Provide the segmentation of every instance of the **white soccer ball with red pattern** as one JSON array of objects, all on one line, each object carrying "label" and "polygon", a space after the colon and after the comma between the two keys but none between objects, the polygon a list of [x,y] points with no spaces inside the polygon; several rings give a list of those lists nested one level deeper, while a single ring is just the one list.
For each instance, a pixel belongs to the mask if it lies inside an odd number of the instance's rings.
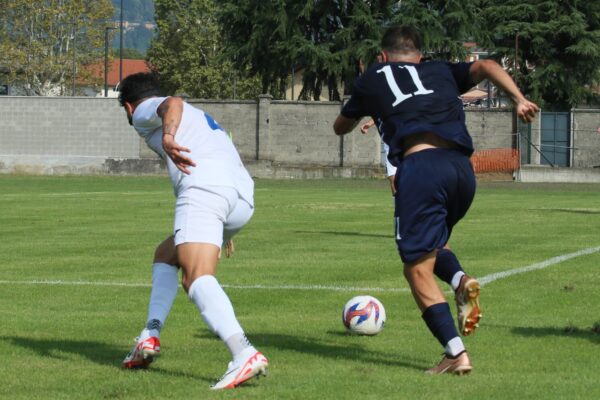
[{"label": "white soccer ball with red pattern", "polygon": [[375,335],[383,330],[386,319],[386,314],[383,304],[373,296],[365,295],[354,297],[347,302],[343,308],[342,321],[344,325],[350,332],[365,335]]}]

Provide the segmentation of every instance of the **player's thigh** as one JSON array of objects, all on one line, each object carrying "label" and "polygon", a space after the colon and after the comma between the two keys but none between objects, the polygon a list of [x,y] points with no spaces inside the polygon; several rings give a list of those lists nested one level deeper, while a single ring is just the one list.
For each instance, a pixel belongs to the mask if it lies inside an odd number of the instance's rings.
[{"label": "player's thigh", "polygon": [[233,207],[224,224],[223,243],[226,243],[248,223],[252,217],[255,209],[247,202],[238,196]]},{"label": "player's thigh", "polygon": [[435,149],[414,153],[404,159],[397,172],[397,184],[395,200],[395,211],[396,241],[401,258],[406,263],[412,263],[432,251],[445,245],[449,236],[449,232],[446,221],[447,215],[447,193],[445,187],[449,178],[442,154]]},{"label": "player's thigh", "polygon": [[174,233],[174,242],[176,246],[186,243],[202,243],[211,244],[219,248],[222,246],[224,224],[231,211],[230,203],[227,197],[213,191],[202,188],[193,187],[187,189],[178,195],[175,210]]},{"label": "player's thigh", "polygon": [[450,229],[464,217],[469,209],[474,199],[476,188],[476,179],[471,162],[467,157],[454,151],[450,156],[452,157],[451,163],[455,172],[455,176],[454,180],[450,181],[447,188],[448,196],[448,212],[447,223]]},{"label": "player's thigh", "polygon": [[192,282],[201,276],[206,275],[215,275],[220,251],[220,247],[210,243],[195,243],[190,242],[177,245],[177,255],[179,264],[183,271],[183,284],[187,291]]}]

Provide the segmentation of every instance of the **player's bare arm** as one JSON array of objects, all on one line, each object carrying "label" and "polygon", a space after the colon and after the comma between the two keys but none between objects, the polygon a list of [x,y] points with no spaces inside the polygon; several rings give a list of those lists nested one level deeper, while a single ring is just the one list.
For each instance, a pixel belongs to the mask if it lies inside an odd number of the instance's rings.
[{"label": "player's bare arm", "polygon": [[157,108],[157,113],[163,122],[163,138],[162,142],[164,150],[174,163],[179,170],[186,174],[190,174],[189,167],[197,166],[192,159],[182,154],[182,152],[190,153],[190,150],[176,143],[175,138],[183,113],[183,102],[181,98],[177,97],[169,97]]},{"label": "player's bare arm", "polygon": [[360,120],[359,119],[349,118],[341,114],[339,114],[336,119],[334,123],[333,127],[335,134],[340,136],[348,133],[352,131],[358,124]]},{"label": "player's bare arm", "polygon": [[537,112],[539,112],[539,107],[534,103],[525,98],[511,77],[502,68],[499,64],[492,60],[480,60],[472,64],[470,68],[470,73],[474,81],[478,83],[485,79],[489,79],[502,90],[510,96],[516,107],[516,111],[519,118],[524,122],[529,123],[534,119]]}]

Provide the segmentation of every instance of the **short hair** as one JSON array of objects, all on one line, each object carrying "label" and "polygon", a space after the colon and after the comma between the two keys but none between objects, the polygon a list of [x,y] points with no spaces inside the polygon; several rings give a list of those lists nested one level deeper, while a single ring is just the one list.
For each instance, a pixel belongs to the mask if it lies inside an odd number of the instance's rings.
[{"label": "short hair", "polygon": [[391,52],[400,53],[421,52],[422,41],[421,36],[418,30],[411,26],[392,26],[386,30],[383,36],[381,44],[383,50]]},{"label": "short hair", "polygon": [[122,106],[125,102],[132,103],[149,97],[158,96],[161,94],[159,80],[157,74],[153,72],[142,72],[128,75],[119,85],[119,100]]}]

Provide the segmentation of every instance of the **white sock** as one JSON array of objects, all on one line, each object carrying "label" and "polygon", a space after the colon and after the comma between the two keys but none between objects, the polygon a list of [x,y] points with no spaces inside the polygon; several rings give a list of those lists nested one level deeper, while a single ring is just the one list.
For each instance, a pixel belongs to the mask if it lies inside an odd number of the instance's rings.
[{"label": "white sock", "polygon": [[[201,314],[202,318],[209,328],[214,332],[227,344],[227,340],[238,334],[244,335],[244,331],[237,320],[230,300],[214,276],[210,275],[203,275],[195,280],[190,286],[188,291],[188,295],[190,299],[197,307]],[[228,345],[233,355],[236,356],[237,350],[233,349]]]},{"label": "white sock", "polygon": [[[148,312],[147,325],[140,335],[140,339],[145,339],[151,336],[159,337],[160,330],[166,321],[176,297],[179,284],[178,279],[178,268],[165,263],[154,263],[152,269],[152,287],[149,301]],[[159,325],[152,323],[158,321]]]},{"label": "white sock", "polygon": [[455,357],[466,350],[464,345],[460,337],[457,336],[449,341],[445,347],[445,353],[451,357]]},{"label": "white sock", "polygon": [[460,284],[462,277],[466,274],[462,271],[457,271],[452,278],[451,283],[452,288],[455,292],[457,290]]},{"label": "white sock", "polygon": [[225,340],[226,345],[230,351],[234,359],[243,353],[245,349],[251,348],[256,351],[250,343],[246,337],[244,333],[238,333]]}]

